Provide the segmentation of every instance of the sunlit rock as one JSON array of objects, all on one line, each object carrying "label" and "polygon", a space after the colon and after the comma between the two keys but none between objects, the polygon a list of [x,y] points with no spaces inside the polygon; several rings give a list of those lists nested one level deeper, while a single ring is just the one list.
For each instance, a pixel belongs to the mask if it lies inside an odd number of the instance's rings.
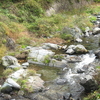
[{"label": "sunlit rock", "polygon": [[46,50],[41,48],[42,47],[37,47],[35,48],[36,47],[31,48],[28,56],[28,58],[29,62],[30,60],[34,62],[37,62],[42,63],[47,61],[48,63],[49,57],[50,57],[54,55],[55,53],[50,50]]},{"label": "sunlit rock", "polygon": [[44,81],[38,76],[29,76],[28,80],[27,85],[33,89],[33,91],[39,91],[39,90],[44,88]]},{"label": "sunlit rock", "polygon": [[2,65],[6,67],[11,65],[20,66],[20,64],[19,64],[17,59],[15,57],[11,56],[4,56],[2,59]]},{"label": "sunlit rock", "polygon": [[100,32],[100,28],[96,27],[93,29],[93,35],[99,34]]},{"label": "sunlit rock", "polygon": [[66,53],[70,54],[79,53],[87,53],[88,51],[83,45],[79,44],[80,45],[70,45],[67,49]]},{"label": "sunlit rock", "polygon": [[1,88],[1,92],[8,93],[10,93],[13,89],[11,88],[20,89],[21,88],[19,84],[14,81],[13,79],[9,78],[5,81],[5,82]]},{"label": "sunlit rock", "polygon": [[44,49],[54,49],[56,50],[60,47],[56,44],[50,43],[44,43],[42,47]]}]

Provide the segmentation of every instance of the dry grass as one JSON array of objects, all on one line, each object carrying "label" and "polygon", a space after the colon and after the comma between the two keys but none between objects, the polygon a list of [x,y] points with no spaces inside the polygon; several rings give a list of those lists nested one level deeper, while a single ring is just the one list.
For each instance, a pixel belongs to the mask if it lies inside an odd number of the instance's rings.
[{"label": "dry grass", "polygon": [[45,42],[48,43],[61,44],[65,42],[63,39],[55,37],[56,38],[49,38],[48,40],[47,38]]},{"label": "dry grass", "polygon": [[0,59],[4,56],[7,50],[7,49],[3,44],[0,48]]}]

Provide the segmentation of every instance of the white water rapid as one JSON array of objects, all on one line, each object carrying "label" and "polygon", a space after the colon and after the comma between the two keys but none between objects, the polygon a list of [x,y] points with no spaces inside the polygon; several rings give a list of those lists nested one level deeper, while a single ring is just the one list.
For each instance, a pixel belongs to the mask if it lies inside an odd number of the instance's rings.
[{"label": "white water rapid", "polygon": [[81,68],[85,65],[87,65],[91,63],[95,60],[95,54],[85,54],[84,56],[83,54],[82,62],[81,62],[75,65],[77,66],[74,68],[78,69],[76,68]]},{"label": "white water rapid", "polygon": [[[64,78],[66,78],[68,82],[72,85],[75,84],[75,80],[74,77],[79,77],[80,75],[81,74],[74,72],[78,69],[83,69],[81,68],[85,65],[88,65],[94,61],[95,59],[95,55],[93,54],[86,54],[82,56],[82,61],[78,63],[76,63],[76,65],[73,72],[72,69],[68,69],[70,70],[64,75]],[[83,74],[84,74],[84,73],[83,72]]]}]

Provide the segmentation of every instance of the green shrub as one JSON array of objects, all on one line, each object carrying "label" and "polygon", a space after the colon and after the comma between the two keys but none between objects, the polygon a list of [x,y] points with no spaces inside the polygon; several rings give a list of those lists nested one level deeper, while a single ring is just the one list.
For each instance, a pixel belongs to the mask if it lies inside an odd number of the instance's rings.
[{"label": "green shrub", "polygon": [[63,39],[68,40],[73,40],[74,39],[72,35],[70,34],[63,33],[59,36]]},{"label": "green shrub", "polygon": [[20,67],[17,67],[15,68],[11,69],[14,71],[16,71],[20,69]]},{"label": "green shrub", "polygon": [[48,55],[46,55],[44,59],[43,63],[48,64],[50,63],[50,56]]},{"label": "green shrub", "polygon": [[9,68],[9,69],[4,70],[3,75],[3,77],[7,77],[14,72],[13,70]]},{"label": "green shrub", "polygon": [[32,87],[28,84],[28,82],[27,78],[21,78],[17,80],[18,84],[21,86],[21,90],[25,91],[24,92],[24,93],[28,93],[33,92],[33,91]]},{"label": "green shrub", "polygon": [[16,42],[17,42],[17,43],[22,45],[22,49],[23,48],[30,44],[30,38],[28,37],[21,37],[19,38],[18,38]]}]

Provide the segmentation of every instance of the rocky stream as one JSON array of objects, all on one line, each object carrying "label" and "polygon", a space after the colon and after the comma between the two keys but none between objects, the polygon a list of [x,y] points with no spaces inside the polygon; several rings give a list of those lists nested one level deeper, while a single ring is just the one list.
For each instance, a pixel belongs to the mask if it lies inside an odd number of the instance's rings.
[{"label": "rocky stream", "polygon": [[[71,42],[71,44],[61,44],[61,45],[50,43],[45,43],[43,44],[39,47],[34,47],[28,46],[22,51],[27,55],[27,59],[26,62],[22,63],[18,63],[19,56],[14,57],[12,56],[4,56],[2,59],[2,67],[0,67],[0,73],[2,74],[3,70],[4,72],[4,67],[13,69],[17,67],[19,67],[19,69],[10,75],[5,79],[1,78],[1,80],[0,81],[4,80],[0,84],[1,87],[0,100],[82,100],[85,94],[93,91],[97,89],[97,84],[94,78],[94,75],[98,74],[96,68],[96,66],[100,66],[100,33],[100,15],[97,15],[97,21],[93,23],[97,26],[92,30],[94,31],[90,32],[88,27],[86,28],[85,33],[80,36],[80,30],[76,27],[73,32],[75,33],[75,41]],[[27,93],[23,91],[21,86],[18,82],[19,79],[23,80],[23,78],[28,80],[27,81],[26,85],[28,89],[31,89],[31,92],[27,92]],[[27,76],[28,72],[28,69],[35,70],[36,70],[36,72],[33,76],[31,75]],[[75,29],[76,30],[78,31],[76,33]]]}]

